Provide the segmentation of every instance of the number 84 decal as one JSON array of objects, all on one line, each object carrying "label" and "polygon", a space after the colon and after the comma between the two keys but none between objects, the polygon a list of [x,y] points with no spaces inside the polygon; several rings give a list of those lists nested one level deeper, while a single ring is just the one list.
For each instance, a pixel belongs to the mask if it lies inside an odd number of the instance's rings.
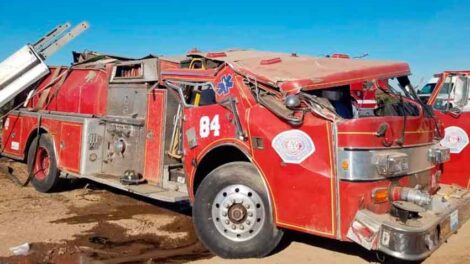
[{"label": "number 84 decal", "polygon": [[214,137],[220,136],[220,132],[219,115],[217,114],[211,120],[209,116],[202,116],[200,119],[199,134],[201,138],[206,138],[210,136],[211,132],[212,132]]}]

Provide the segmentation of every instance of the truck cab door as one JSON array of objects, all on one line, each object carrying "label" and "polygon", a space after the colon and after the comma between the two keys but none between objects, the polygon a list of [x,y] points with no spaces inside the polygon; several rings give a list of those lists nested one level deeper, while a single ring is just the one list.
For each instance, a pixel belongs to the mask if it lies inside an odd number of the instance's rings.
[{"label": "truck cab door", "polygon": [[464,170],[466,163],[470,161],[469,132],[470,134],[470,105],[469,101],[470,77],[468,74],[463,74],[455,75],[444,73],[432,95],[429,103],[433,106],[437,118],[443,122],[445,130],[441,144],[450,148],[451,154],[451,160],[443,165],[443,174],[441,182],[451,184],[457,184],[463,187],[470,188],[470,172]]}]

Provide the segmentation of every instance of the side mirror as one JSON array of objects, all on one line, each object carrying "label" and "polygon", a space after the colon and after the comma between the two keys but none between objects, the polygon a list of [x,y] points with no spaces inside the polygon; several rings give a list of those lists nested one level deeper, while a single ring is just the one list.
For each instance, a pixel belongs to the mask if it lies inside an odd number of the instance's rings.
[{"label": "side mirror", "polygon": [[458,107],[453,107],[449,109],[447,113],[451,116],[455,118],[457,118],[461,115],[462,111],[462,109]]}]

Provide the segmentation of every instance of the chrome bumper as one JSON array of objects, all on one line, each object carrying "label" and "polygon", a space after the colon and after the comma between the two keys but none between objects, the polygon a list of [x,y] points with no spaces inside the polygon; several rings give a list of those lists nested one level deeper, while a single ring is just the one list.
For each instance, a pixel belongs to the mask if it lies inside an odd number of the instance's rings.
[{"label": "chrome bumper", "polygon": [[365,209],[358,211],[347,235],[350,239],[370,250],[377,250],[400,259],[415,261],[426,258],[453,234],[470,218],[470,190],[441,184],[441,188],[437,194],[433,195],[430,207],[424,212],[420,214],[421,218],[408,220],[405,224],[389,214],[377,214]]}]

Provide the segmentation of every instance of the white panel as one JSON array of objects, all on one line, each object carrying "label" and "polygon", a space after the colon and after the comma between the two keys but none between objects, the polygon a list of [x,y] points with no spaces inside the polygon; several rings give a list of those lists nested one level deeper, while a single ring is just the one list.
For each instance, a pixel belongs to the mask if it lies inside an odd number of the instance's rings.
[{"label": "white panel", "polygon": [[42,62],[33,68],[26,72],[22,75],[15,79],[0,91],[0,107],[7,103],[22,91],[27,88],[40,79],[45,76],[49,73],[49,69],[46,64]]},{"label": "white panel", "polygon": [[0,87],[10,79],[24,71],[29,67],[33,65],[41,62],[29,46],[24,46],[16,52],[2,62],[0,64]]}]

